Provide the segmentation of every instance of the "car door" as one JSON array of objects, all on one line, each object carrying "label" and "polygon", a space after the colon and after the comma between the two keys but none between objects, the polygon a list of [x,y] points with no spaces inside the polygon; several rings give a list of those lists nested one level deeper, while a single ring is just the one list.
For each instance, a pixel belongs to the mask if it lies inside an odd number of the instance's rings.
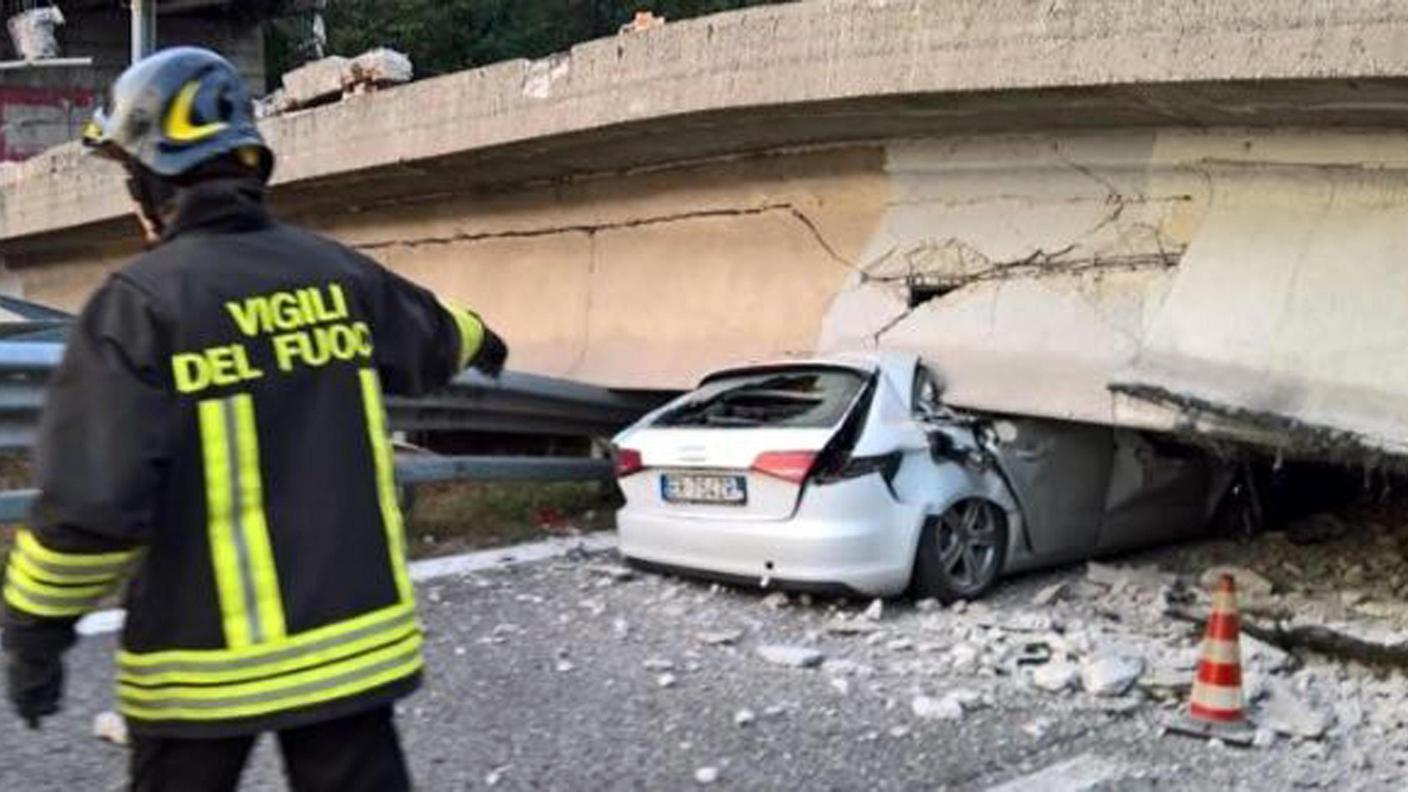
[{"label": "car door", "polygon": [[1093,425],[1043,419],[1017,417],[997,419],[994,424],[998,462],[1012,488],[1025,516],[1033,553],[1043,559],[1076,558],[1087,554],[1095,548],[1100,533],[1113,457],[1112,429]]}]

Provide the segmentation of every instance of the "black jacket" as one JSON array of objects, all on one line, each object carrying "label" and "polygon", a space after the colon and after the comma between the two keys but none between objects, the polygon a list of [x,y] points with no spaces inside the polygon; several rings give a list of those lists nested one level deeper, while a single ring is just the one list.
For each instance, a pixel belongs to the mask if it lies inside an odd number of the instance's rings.
[{"label": "black jacket", "polygon": [[417,395],[442,386],[481,353],[491,335],[473,313],[444,308],[433,295],[335,242],[277,223],[265,212],[257,184],[223,180],[188,189],[162,244],[107,280],[78,318],[47,397],[36,454],[41,495],[6,567],[6,649],[21,652],[59,651],[72,642],[73,623],[130,572],[126,623],[117,665],[119,706],[137,732],[173,736],[223,736],[290,727],[381,705],[415,688],[422,663],[381,393]]}]

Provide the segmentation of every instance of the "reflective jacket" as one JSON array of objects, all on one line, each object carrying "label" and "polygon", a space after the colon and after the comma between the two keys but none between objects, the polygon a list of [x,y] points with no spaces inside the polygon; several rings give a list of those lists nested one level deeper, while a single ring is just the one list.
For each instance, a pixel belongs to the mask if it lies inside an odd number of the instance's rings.
[{"label": "reflective jacket", "polygon": [[382,394],[418,395],[441,386],[477,357],[487,330],[473,313],[444,308],[431,294],[341,245],[271,220],[254,183],[223,181],[188,189],[162,244],[106,280],[71,329],[64,360],[50,383],[36,451],[40,496],[5,568],[6,648],[12,651],[58,651],[72,642],[74,623],[132,573],[125,595],[127,618],[118,659],[118,704],[136,732],[181,737],[238,735],[305,724],[385,704],[418,686],[422,658]]}]

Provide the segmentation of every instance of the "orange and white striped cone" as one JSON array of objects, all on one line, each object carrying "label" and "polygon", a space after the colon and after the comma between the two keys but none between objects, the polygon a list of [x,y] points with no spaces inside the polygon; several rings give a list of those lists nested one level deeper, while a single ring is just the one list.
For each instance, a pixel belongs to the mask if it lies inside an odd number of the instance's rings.
[{"label": "orange and white striped cone", "polygon": [[1244,723],[1245,717],[1239,644],[1240,628],[1234,581],[1232,575],[1221,575],[1213,594],[1212,610],[1207,626],[1189,704],[1189,716],[1195,721],[1219,725],[1234,725]]}]

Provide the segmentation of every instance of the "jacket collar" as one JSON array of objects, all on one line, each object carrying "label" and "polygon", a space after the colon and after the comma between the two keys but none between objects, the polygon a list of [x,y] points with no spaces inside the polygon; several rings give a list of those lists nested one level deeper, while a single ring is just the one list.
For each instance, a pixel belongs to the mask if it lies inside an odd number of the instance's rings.
[{"label": "jacket collar", "polygon": [[264,188],[257,179],[221,179],[197,184],[180,190],[174,200],[174,209],[162,235],[163,241],[168,241],[183,234],[194,232],[234,233],[265,228],[273,222],[263,202]]}]

